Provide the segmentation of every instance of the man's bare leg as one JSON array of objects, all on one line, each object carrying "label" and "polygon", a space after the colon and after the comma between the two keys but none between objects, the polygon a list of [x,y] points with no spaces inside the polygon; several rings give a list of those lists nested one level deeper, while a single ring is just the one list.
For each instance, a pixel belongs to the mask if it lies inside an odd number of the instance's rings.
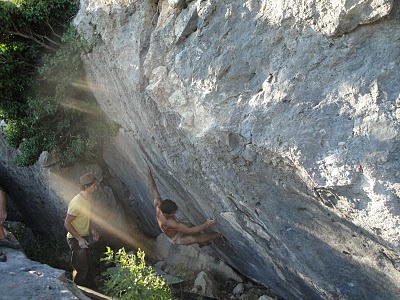
[{"label": "man's bare leg", "polygon": [[6,209],[6,195],[0,187],[0,239],[4,239],[5,237],[5,230],[4,232],[3,222],[5,222],[7,216]]},{"label": "man's bare leg", "polygon": [[0,224],[0,240],[5,238],[5,232],[3,226],[3,224]]},{"label": "man's bare leg", "polygon": [[181,244],[184,245],[189,245],[199,243],[197,244],[202,245],[207,244],[207,243],[222,237],[223,235],[220,233],[201,233],[197,235],[188,235],[181,238]]}]

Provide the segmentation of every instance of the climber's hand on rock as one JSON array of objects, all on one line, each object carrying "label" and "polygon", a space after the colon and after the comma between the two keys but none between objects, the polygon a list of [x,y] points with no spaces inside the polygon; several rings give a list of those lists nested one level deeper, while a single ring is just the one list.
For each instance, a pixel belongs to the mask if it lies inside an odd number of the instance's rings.
[{"label": "climber's hand on rock", "polygon": [[209,218],[206,222],[206,223],[208,226],[212,226],[212,225],[216,224],[216,220],[210,219]]}]

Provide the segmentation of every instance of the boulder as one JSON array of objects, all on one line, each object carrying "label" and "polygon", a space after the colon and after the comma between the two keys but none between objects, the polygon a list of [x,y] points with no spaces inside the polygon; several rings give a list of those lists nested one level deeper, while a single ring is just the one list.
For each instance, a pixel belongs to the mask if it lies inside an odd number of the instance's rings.
[{"label": "boulder", "polygon": [[151,166],[162,197],[176,200],[182,219],[197,225],[209,218],[218,220],[214,229],[225,235],[227,243],[216,243],[211,246],[214,255],[243,275],[270,288],[285,299],[369,298],[377,289],[383,292],[382,298],[395,299],[400,293],[397,261],[400,253],[398,168],[399,164],[399,55],[400,43],[399,18],[400,4],[391,0],[361,1],[252,1],[193,1],[185,11],[172,10],[168,3],[114,1],[82,0],[80,10],[74,22],[81,33],[90,40],[95,35],[99,41],[84,58],[89,81],[98,102],[108,117],[120,125],[121,129],[104,158],[116,176],[125,184],[133,198],[124,200],[138,215],[148,233],[154,236],[159,233],[146,180],[147,163]]},{"label": "boulder", "polygon": [[65,271],[57,269],[51,267],[28,259],[22,251],[15,250],[3,247],[0,247],[0,251],[6,253],[7,259],[5,262],[0,262],[0,274],[1,272],[0,288],[1,292],[0,299],[30,299],[34,300],[45,299],[74,300],[88,300],[92,299],[83,294],[74,283],[65,277]]},{"label": "boulder", "polygon": [[208,274],[204,272],[200,272],[197,276],[194,282],[194,287],[192,291],[201,295],[214,298],[215,296],[215,292],[218,288],[217,284],[213,278]]}]

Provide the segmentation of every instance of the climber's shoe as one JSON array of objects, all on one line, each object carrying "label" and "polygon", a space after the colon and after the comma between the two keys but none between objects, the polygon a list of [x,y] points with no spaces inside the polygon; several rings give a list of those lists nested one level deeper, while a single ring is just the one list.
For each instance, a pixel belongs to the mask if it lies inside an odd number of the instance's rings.
[{"label": "climber's shoe", "polygon": [[6,262],[7,261],[7,257],[5,253],[4,252],[0,252],[0,262]]},{"label": "climber's shoe", "polygon": [[211,242],[208,242],[204,243],[200,243],[198,244],[200,248],[211,245]]}]

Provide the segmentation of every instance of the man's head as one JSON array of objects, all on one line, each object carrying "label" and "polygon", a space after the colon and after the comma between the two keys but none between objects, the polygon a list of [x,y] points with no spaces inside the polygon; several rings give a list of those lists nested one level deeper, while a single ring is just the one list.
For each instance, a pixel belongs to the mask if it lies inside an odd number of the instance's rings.
[{"label": "man's head", "polygon": [[96,178],[93,173],[86,173],[80,177],[80,187],[81,191],[84,191],[93,186],[96,184]]},{"label": "man's head", "polygon": [[163,214],[170,215],[174,214],[177,211],[178,207],[175,202],[169,199],[166,199],[161,202],[160,209]]}]

